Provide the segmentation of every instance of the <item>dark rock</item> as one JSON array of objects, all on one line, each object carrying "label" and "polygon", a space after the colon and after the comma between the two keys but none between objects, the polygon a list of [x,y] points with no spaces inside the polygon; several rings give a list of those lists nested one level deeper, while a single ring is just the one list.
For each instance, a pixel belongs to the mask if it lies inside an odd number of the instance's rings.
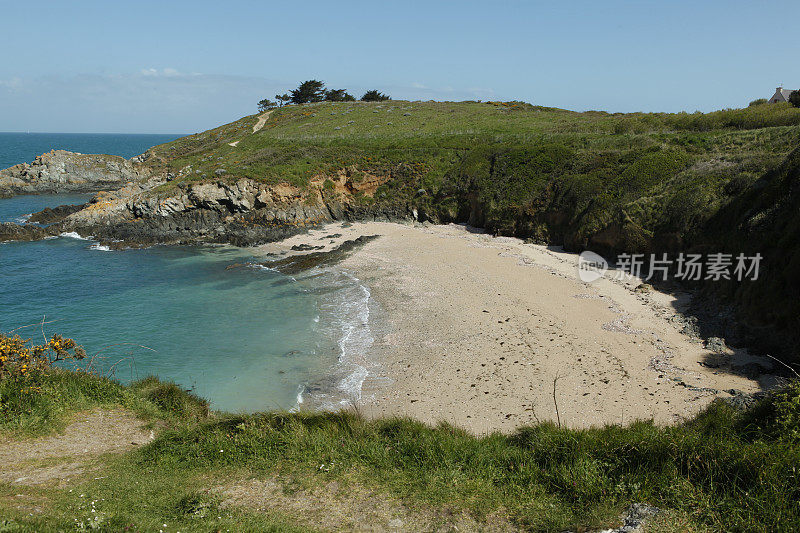
[{"label": "dark rock", "polygon": [[32,215],[28,220],[28,222],[43,224],[53,224],[61,221],[68,216],[84,208],[87,204],[82,204],[80,205],[64,205],[51,208],[46,208]]},{"label": "dark rock", "polygon": [[731,397],[723,399],[723,401],[738,409],[743,410],[749,409],[751,407],[760,400],[766,397],[767,393],[760,391],[748,394],[736,389],[730,389],[725,392],[731,393]]},{"label": "dark rock", "polygon": [[717,337],[709,337],[704,343],[704,347],[709,350],[715,353],[721,354],[726,352],[727,348],[724,339]]},{"label": "dark rock", "polygon": [[326,266],[335,264],[343,260],[352,253],[352,252],[378,237],[378,235],[372,235],[368,236],[361,236],[353,240],[346,241],[335,249],[325,252],[313,252],[308,254],[291,256],[283,259],[261,263],[264,266],[286,274],[295,274],[320,266]]},{"label": "dark rock", "polygon": [[324,246],[314,246],[303,243],[304,244],[295,245],[291,247],[291,250],[296,251],[308,251],[315,250],[324,249]]},{"label": "dark rock", "polygon": [[13,241],[30,241],[39,240],[59,234],[58,232],[50,227],[43,227],[35,225],[21,225],[13,223],[0,223],[0,242]]}]

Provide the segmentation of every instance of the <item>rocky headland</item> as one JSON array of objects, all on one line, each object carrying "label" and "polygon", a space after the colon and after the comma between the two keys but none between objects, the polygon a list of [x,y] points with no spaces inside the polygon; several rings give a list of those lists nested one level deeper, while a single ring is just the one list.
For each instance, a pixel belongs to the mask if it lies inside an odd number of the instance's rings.
[{"label": "rocky headland", "polygon": [[116,188],[127,182],[139,180],[139,173],[131,161],[118,156],[95,154],[90,155],[62,150],[54,150],[39,156],[31,163],[21,163],[0,171],[0,197],[25,194],[80,192],[93,192],[103,189]]}]

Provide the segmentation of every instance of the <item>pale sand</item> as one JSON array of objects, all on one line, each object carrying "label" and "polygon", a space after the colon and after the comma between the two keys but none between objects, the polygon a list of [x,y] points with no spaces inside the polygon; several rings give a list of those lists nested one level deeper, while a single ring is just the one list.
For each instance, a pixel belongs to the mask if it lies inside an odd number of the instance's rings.
[{"label": "pale sand", "polygon": [[[430,226],[383,223],[356,223],[351,226],[336,224],[259,248],[264,252],[291,253],[290,246],[303,243],[330,248],[360,235],[382,235],[339,264],[368,286],[389,327],[386,334],[378,337],[368,358],[370,375],[364,383],[359,409],[368,416],[407,415],[427,423],[447,422],[480,435],[495,430],[509,432],[520,426],[546,420],[557,421],[552,382],[557,378],[556,395],[561,424],[577,428],[651,418],[660,424],[676,423],[698,412],[714,398],[731,395],[702,389],[755,391],[772,384],[773,378],[764,376],[761,383],[721,369],[712,369],[699,364],[711,354],[699,341],[682,334],[669,319],[689,295],[680,298],[656,292],[642,294],[633,290],[639,281],[625,283],[604,278],[589,284],[577,280],[577,256],[507,238],[497,238],[473,232],[462,226]],[[769,369],[771,361],[752,358],[744,351],[730,356],[738,365],[754,359]]]}]

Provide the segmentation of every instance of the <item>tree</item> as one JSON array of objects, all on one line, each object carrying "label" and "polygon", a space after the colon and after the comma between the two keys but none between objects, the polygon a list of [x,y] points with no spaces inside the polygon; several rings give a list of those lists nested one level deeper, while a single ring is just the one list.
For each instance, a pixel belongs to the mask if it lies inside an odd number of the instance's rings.
[{"label": "tree", "polygon": [[361,97],[361,101],[380,101],[391,100],[390,96],[382,93],[377,90],[369,90]]},{"label": "tree", "polygon": [[324,101],[325,93],[325,87],[324,82],[317,80],[308,80],[300,84],[297,89],[292,90],[290,98],[292,103],[299,104]]},{"label": "tree", "polygon": [[277,103],[268,99],[264,99],[258,102],[258,108],[259,112],[263,112],[267,110],[275,108],[277,105]]},{"label": "tree", "polygon": [[279,106],[281,106],[285,105],[291,100],[291,96],[290,96],[286,93],[285,93],[281,95],[275,95],[276,100],[280,101],[279,102]]},{"label": "tree", "polygon": [[350,94],[344,89],[326,90],[324,99],[325,101],[340,102],[348,102],[355,101],[355,97]]},{"label": "tree", "polygon": [[793,91],[790,95],[789,99],[789,103],[793,106],[797,108],[800,108],[800,91]]},{"label": "tree", "polygon": [[758,105],[767,104],[768,100],[764,98],[761,98],[750,102],[748,107],[753,107]]}]

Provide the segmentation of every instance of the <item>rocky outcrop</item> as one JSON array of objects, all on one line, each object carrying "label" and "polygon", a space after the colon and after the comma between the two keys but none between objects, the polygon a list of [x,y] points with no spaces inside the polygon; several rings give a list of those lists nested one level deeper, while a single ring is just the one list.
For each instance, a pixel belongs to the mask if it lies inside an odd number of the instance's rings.
[{"label": "rocky outcrop", "polygon": [[45,225],[57,223],[63,221],[68,216],[83,209],[86,204],[82,204],[78,205],[64,205],[51,208],[48,207],[38,212],[33,214],[28,218],[27,222]]},{"label": "rocky outcrop", "polygon": [[148,180],[129,184],[115,191],[99,193],[94,200],[83,209],[67,217],[62,224],[64,231],[74,231],[107,242],[122,242],[126,245],[147,245],[157,243],[221,242],[239,245],[250,245],[278,240],[334,220],[404,220],[416,217],[413,208],[405,205],[377,205],[356,198],[368,198],[378,186],[379,178],[360,181],[355,185],[345,172],[335,176],[312,180],[311,185],[303,189],[287,184],[266,184],[250,179],[196,183],[181,183],[157,194],[158,187],[167,183],[168,177],[153,177]]},{"label": "rocky outcrop", "polygon": [[[278,260],[259,263],[262,266],[270,268],[286,274],[294,275],[311,269],[317,267],[334,265],[342,261],[358,249],[362,247],[367,243],[378,238],[378,235],[363,235],[355,239],[345,241],[336,248],[329,251],[319,251],[295,255]],[[229,265],[228,269],[244,266],[240,264]]]},{"label": "rocky outcrop", "polygon": [[0,171],[0,196],[20,194],[70,192],[88,192],[119,187],[127,182],[139,180],[141,176],[130,162],[121,157],[108,155],[87,155],[61,150],[54,150],[39,156],[30,164],[22,163]]},{"label": "rocky outcrop", "polygon": [[13,223],[0,223],[0,242],[15,241],[28,241],[39,240],[56,235],[60,232],[55,228],[38,226],[31,224],[20,225]]}]

